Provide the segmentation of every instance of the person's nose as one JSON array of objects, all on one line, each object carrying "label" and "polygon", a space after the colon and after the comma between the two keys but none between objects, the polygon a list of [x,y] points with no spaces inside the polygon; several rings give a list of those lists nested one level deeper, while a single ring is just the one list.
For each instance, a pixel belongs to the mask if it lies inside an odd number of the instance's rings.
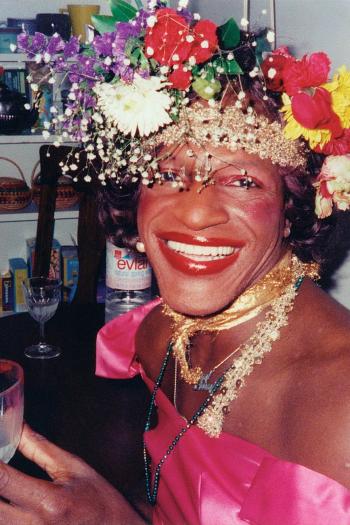
[{"label": "person's nose", "polygon": [[220,201],[215,190],[215,186],[209,186],[204,188],[198,183],[193,183],[188,189],[180,194],[178,200],[174,209],[174,213],[180,222],[186,225],[189,229],[196,230],[200,230],[221,224],[226,224],[229,220],[229,216],[228,212],[224,206]]}]

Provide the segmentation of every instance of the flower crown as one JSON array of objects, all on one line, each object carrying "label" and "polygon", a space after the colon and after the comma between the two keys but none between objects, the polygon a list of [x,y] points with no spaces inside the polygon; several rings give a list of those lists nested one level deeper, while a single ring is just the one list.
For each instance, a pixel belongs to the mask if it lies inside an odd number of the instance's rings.
[{"label": "flower crown", "polygon": [[[316,189],[316,214],[320,217],[331,215],[333,204],[340,209],[348,209],[350,205],[350,74],[343,65],[329,82],[330,61],[325,53],[315,53],[297,60],[284,47],[271,52],[270,44],[275,40],[273,31],[266,29],[259,35],[244,34],[232,18],[220,27],[210,20],[201,20],[199,15],[188,10],[188,0],[180,0],[177,10],[167,7],[163,0],[151,0],[145,8],[136,0],[138,10],[124,0],[109,0],[113,17],[97,16],[92,18],[98,33],[86,44],[73,35],[67,43],[57,34],[49,38],[40,33],[30,36],[23,32],[18,38],[18,46],[34,62],[48,66],[48,73],[40,81],[52,83],[68,78],[70,85],[67,102],[61,111],[55,106],[51,107],[52,121],[44,123],[43,137],[48,138],[52,130],[57,136],[56,147],[69,138],[80,142],[90,171],[83,177],[88,182],[95,168],[97,178],[104,186],[110,179],[118,184],[142,182],[148,186],[163,180],[158,168],[157,147],[162,143],[171,143],[173,136],[190,143],[224,145],[234,150],[242,148],[281,165],[305,167],[307,149],[329,156],[314,185]],[[246,99],[243,77],[260,81],[262,105],[271,97],[281,96],[281,122],[271,122],[257,113]],[[77,173],[81,152],[73,151],[61,165],[62,171],[73,176]],[[223,103],[229,85],[235,96],[235,104],[225,108]],[[39,100],[40,87],[29,75],[32,90]],[[190,103],[194,99],[206,101],[207,106]],[[173,182],[181,187],[182,180]]]}]

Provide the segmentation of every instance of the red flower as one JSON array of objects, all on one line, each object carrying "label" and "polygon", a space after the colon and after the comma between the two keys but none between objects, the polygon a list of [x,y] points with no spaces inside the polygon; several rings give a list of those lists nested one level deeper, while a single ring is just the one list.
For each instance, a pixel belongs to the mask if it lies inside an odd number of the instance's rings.
[{"label": "red flower", "polygon": [[304,127],[310,129],[327,129],[331,131],[333,136],[336,137],[340,136],[343,132],[339,117],[332,109],[332,103],[331,94],[323,88],[316,88],[313,95],[310,95],[306,93],[299,93],[293,96],[291,104],[294,118]]},{"label": "red flower", "polygon": [[156,13],[157,20],[154,27],[147,28],[145,39],[145,52],[147,57],[153,58],[162,65],[171,66],[184,63],[191,56],[195,57],[197,63],[201,63],[210,59],[216,50],[218,45],[218,39],[216,34],[217,26],[212,22],[208,20],[199,21],[192,29],[186,20],[173,9],[169,8],[158,9]]},{"label": "red flower", "polygon": [[345,155],[350,153],[350,129],[344,129],[342,135],[338,137],[333,139],[326,144],[322,147],[318,146],[314,148],[316,152],[321,153],[327,155]]},{"label": "red flower", "polygon": [[172,86],[170,87],[177,89],[184,90],[188,88],[191,82],[192,77],[191,72],[187,70],[182,66],[180,66],[180,67],[172,72],[168,77],[169,82],[171,82]]},{"label": "red flower", "polygon": [[163,8],[156,12],[157,21],[153,27],[148,27],[146,32],[145,41],[145,52],[147,57],[153,58],[162,65],[170,66],[176,64],[181,64],[188,58],[192,43],[185,38],[189,36],[189,26],[186,20],[178,14],[174,9],[168,8]]},{"label": "red flower", "polygon": [[210,59],[213,55],[217,49],[218,45],[218,38],[216,33],[217,29],[216,24],[209,20],[202,20],[197,23],[192,29],[191,33],[194,38],[189,56],[192,56],[196,58],[196,63],[199,64],[204,62]]},{"label": "red flower", "polygon": [[283,82],[286,93],[290,96],[294,95],[304,88],[319,86],[324,83],[327,82],[330,69],[330,61],[327,55],[322,52],[311,54],[309,57],[305,55],[301,60],[292,61],[285,65],[283,69]]},{"label": "red flower", "polygon": [[284,91],[284,83],[283,79],[284,71],[285,67],[296,61],[295,58],[290,55],[288,49],[284,47],[279,48],[267,58],[264,61],[261,66],[266,82],[267,88],[273,91]]},{"label": "red flower", "polygon": [[293,96],[292,101],[292,111],[295,118],[303,127],[310,129],[329,129],[335,137],[340,136],[343,132],[339,117],[332,109],[332,103],[331,94],[323,88],[316,88],[313,95],[310,95],[306,93],[299,93]]},{"label": "red flower", "polygon": [[4,69],[1,65],[0,67],[0,76],[2,76],[4,72]]}]

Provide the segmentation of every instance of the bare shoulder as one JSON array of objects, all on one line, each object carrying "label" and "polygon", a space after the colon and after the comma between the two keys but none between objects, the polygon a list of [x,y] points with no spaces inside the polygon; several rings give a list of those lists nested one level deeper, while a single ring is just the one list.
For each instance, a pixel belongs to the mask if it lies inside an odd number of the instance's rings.
[{"label": "bare shoulder", "polygon": [[148,376],[154,378],[158,375],[160,364],[164,356],[171,333],[169,322],[162,313],[162,305],[159,304],[149,312],[143,320],[136,333],[136,352],[139,359]]},{"label": "bare shoulder", "polygon": [[[286,417],[285,439],[289,451],[296,461],[327,475],[350,488],[350,312],[318,288],[309,286],[301,296],[302,314],[304,328],[302,332],[305,344],[309,350],[296,361],[293,374],[291,375],[288,395],[289,413],[290,417]],[[303,341],[299,341],[300,347]]]}]

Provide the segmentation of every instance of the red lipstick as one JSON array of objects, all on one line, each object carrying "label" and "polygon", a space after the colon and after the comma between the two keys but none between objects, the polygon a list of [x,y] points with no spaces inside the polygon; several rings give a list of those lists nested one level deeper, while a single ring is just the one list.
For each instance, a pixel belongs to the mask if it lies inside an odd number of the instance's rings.
[{"label": "red lipstick", "polygon": [[[162,253],[170,265],[180,272],[193,276],[211,275],[222,271],[234,263],[240,254],[238,248],[243,246],[242,241],[236,241],[219,238],[209,238],[202,235],[194,236],[177,232],[166,232],[159,234],[159,245]],[[231,246],[238,249],[233,253],[225,256],[219,259],[198,261],[193,259],[188,255],[177,252],[169,248],[166,242],[168,240],[199,246]]]}]

